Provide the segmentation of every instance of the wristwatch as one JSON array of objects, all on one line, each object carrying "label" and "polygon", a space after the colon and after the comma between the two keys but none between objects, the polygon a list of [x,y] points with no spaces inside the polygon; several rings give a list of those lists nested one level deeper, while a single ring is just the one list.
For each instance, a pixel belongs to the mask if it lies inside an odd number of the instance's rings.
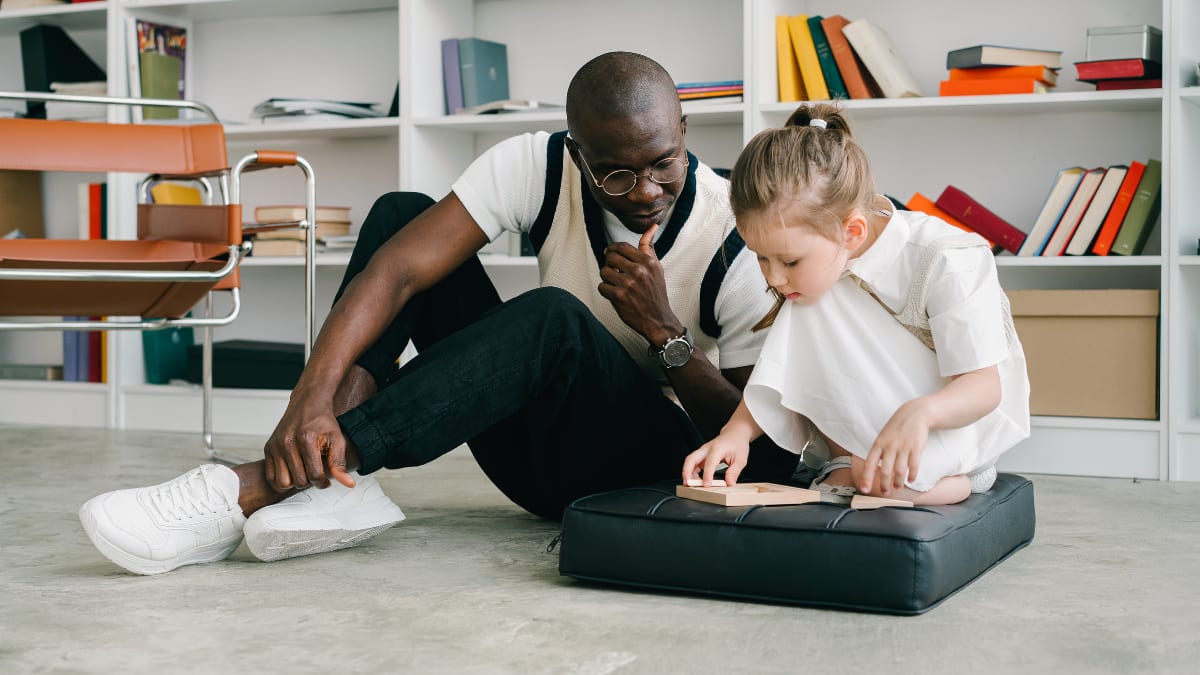
[{"label": "wristwatch", "polygon": [[686,364],[690,359],[694,348],[689,331],[685,328],[683,334],[669,339],[662,347],[649,346],[648,350],[649,356],[657,356],[663,367],[669,369],[680,367]]}]

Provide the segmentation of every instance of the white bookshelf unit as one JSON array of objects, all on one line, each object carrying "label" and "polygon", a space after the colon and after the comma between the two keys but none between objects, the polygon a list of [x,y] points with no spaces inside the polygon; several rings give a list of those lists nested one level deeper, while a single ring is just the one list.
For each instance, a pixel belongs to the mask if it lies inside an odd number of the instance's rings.
[{"label": "white bookshelf unit", "polygon": [[[1035,219],[1051,177],[1064,165],[1103,166],[1154,157],[1163,160],[1162,216],[1144,256],[1033,259],[998,256],[1002,283],[1009,289],[1143,288],[1160,290],[1159,420],[1035,417],[1033,436],[1005,456],[1002,466],[1008,470],[1151,479],[1200,480],[1200,232],[1200,89],[1195,75],[1200,52],[1200,8],[1193,0],[1013,0],[1002,5],[933,0],[615,0],[603,4],[566,0],[113,0],[0,13],[0,89],[22,89],[17,33],[38,21],[61,24],[109,73],[110,94],[125,93],[124,27],[132,15],[188,27],[188,95],[213,107],[227,126],[231,158],[264,146],[296,150],[315,165],[319,203],[350,205],[359,223],[377,196],[392,189],[419,190],[439,199],[470,162],[492,144],[515,133],[565,128],[562,112],[450,118],[443,114],[440,40],[473,35],[507,44],[512,96],[562,103],[570,77],[584,61],[606,50],[641,51],[666,66],[677,81],[744,79],[743,103],[687,103],[689,148],[711,166],[728,168],[751,135],[784,121],[796,104],[776,102],[774,16],[799,14],[867,17],[886,30],[926,93],[923,98],[855,100],[844,103],[859,139],[871,155],[881,190],[904,201],[917,191],[932,196],[954,183],[1024,230]],[[185,387],[144,385],[138,335],[121,335],[110,341],[111,382],[103,385],[0,381],[0,422],[187,429],[197,425],[198,393]],[[978,43],[1062,50],[1059,86],[1050,94],[938,98],[947,51]],[[1087,27],[1139,24],[1161,26],[1164,36],[1164,88],[1100,93],[1075,80],[1074,62],[1084,60]],[[250,259],[244,269],[244,315],[216,336],[300,341],[301,268],[295,259]],[[388,102],[399,83],[399,118],[271,126],[250,122],[251,107],[269,96]],[[217,432],[269,433],[286,399],[285,392],[218,390]],[[484,264],[507,296],[537,283],[533,262],[491,253]],[[322,320],[347,259],[339,254],[319,261],[318,316]],[[284,199],[295,177],[271,174],[246,187],[247,198]],[[28,358],[38,350],[22,335],[0,337],[0,361]],[[133,207],[129,196],[111,200],[110,222],[121,222]],[[62,208],[53,196],[74,187],[45,185],[48,221]],[[73,204],[61,214],[73,224]]]}]

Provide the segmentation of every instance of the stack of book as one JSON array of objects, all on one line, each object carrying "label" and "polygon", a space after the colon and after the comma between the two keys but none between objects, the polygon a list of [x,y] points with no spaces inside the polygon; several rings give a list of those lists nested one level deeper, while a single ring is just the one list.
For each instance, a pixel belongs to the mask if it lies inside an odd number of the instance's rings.
[{"label": "stack of book", "polygon": [[725,101],[734,101],[741,100],[744,92],[744,84],[742,80],[728,80],[724,81],[718,81],[683,83],[677,84],[677,92],[681,101],[688,101],[721,99]]},{"label": "stack of book", "polygon": [[[296,205],[258,206],[255,210],[255,227],[277,225],[279,228],[253,233],[252,256],[301,256],[305,254],[307,230],[300,227],[299,223],[305,219],[305,207]],[[318,206],[316,212],[316,246],[318,250],[352,248],[355,238],[351,233],[350,208],[341,206]]]},{"label": "stack of book", "polygon": [[1058,70],[1061,66],[1061,51],[1033,49],[990,45],[977,45],[949,51],[947,55],[948,78],[939,83],[939,95],[946,96],[1045,93],[1057,85]]},{"label": "stack of book", "polygon": [[1147,25],[1138,26],[1094,27],[1088,29],[1086,57],[1084,61],[1074,63],[1078,80],[1096,85],[1096,91],[1153,88],[1162,88],[1162,64],[1161,29]]},{"label": "stack of book", "polygon": [[997,252],[1003,250],[1018,256],[1141,255],[1160,211],[1161,179],[1161,161],[1152,158],[1147,160],[1087,169],[1075,165],[1058,171],[1035,221],[1026,231],[1015,226],[990,210],[958,187],[948,185],[937,199],[932,201],[917,192],[907,205],[908,209],[928,213],[962,229],[976,232],[989,241]]},{"label": "stack of book", "polygon": [[271,98],[256,105],[252,111],[251,116],[264,122],[330,120],[341,120],[380,117],[384,117],[386,113],[375,108],[379,103],[337,101],[316,99]]},{"label": "stack of book", "polygon": [[879,26],[864,18],[851,21],[840,15],[822,16],[821,15],[775,16],[779,101],[916,97],[923,95],[917,82],[887,33]]}]

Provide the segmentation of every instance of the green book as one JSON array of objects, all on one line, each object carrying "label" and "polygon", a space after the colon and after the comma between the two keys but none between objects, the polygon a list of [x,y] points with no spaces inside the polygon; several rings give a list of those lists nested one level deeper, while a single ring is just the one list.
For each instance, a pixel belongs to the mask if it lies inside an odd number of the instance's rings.
[{"label": "green book", "polygon": [[808,17],[808,23],[821,68],[831,99],[849,99],[850,97],[842,78],[822,24],[822,16],[817,15]]},{"label": "green book", "polygon": [[1160,212],[1161,176],[1162,170],[1161,161],[1151,158],[1146,162],[1146,167],[1115,240],[1110,251],[1110,255],[1140,255],[1148,240],[1151,230]]},{"label": "green book", "polygon": [[[179,57],[149,52],[139,54],[141,92],[142,98],[151,98],[181,100],[180,84],[182,76],[182,62]],[[178,119],[178,108],[143,107],[143,119]]]},{"label": "green book", "polygon": [[173,379],[185,379],[188,370],[187,349],[194,344],[194,332],[192,327],[176,327],[142,332],[143,353],[147,384],[167,384]]}]

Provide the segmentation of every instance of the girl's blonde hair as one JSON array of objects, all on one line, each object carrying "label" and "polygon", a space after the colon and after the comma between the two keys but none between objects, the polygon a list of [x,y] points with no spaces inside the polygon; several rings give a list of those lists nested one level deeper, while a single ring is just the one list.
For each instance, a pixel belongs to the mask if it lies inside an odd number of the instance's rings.
[{"label": "girl's blonde hair", "polygon": [[[868,213],[876,192],[875,181],[866,153],[852,137],[849,123],[837,105],[830,103],[802,104],[789,118],[783,127],[764,130],[751,139],[737,159],[731,174],[731,202],[739,230],[745,235],[748,223],[743,216],[768,211],[780,213],[785,202],[795,222],[832,241],[840,241],[845,220],[856,208]],[[771,287],[777,305],[753,329],[760,330],[772,324],[784,301],[778,291]],[[763,227],[777,219],[757,218],[755,227]]]}]

